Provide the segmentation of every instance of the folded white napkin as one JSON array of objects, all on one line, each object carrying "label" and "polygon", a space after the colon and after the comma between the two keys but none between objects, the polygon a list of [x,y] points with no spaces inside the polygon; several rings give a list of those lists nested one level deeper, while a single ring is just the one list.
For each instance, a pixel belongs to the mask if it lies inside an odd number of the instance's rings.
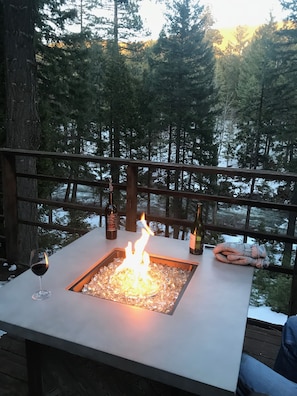
[{"label": "folded white napkin", "polygon": [[213,252],[218,260],[222,262],[234,264],[245,265],[251,265],[258,268],[265,268],[269,266],[269,262],[264,245],[230,242],[226,242],[217,245],[213,250]]}]

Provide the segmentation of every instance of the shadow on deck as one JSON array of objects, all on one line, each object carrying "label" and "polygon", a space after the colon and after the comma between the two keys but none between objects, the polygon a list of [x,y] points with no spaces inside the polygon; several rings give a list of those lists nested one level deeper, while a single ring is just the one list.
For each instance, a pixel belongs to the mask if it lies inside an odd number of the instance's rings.
[{"label": "shadow on deck", "polygon": [[[180,391],[174,388],[115,369],[60,351],[45,347],[43,352],[46,357],[44,365],[46,374],[44,381],[47,396],[91,396],[95,395],[124,396],[145,396],[190,395],[189,393]],[[5,334],[0,339],[0,384],[1,396],[27,396],[27,372],[25,354],[25,340]],[[248,353],[272,368],[281,342],[281,326],[274,325],[249,319],[247,325],[244,346],[244,350]]]}]

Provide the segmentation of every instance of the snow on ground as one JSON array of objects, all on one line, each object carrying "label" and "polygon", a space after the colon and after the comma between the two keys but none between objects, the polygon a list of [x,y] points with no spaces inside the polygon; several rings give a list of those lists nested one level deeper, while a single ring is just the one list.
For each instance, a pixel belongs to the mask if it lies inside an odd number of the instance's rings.
[{"label": "snow on ground", "polygon": [[282,313],[273,312],[270,307],[264,306],[257,307],[251,306],[250,305],[248,312],[248,317],[251,318],[256,319],[270,323],[283,325],[286,321],[288,316]]}]

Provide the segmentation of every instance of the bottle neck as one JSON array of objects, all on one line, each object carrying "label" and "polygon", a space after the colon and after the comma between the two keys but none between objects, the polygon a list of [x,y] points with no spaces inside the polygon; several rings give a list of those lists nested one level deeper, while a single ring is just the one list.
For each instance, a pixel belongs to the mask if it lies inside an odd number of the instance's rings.
[{"label": "bottle neck", "polygon": [[111,191],[109,191],[109,205],[113,205],[113,192]]},{"label": "bottle neck", "polygon": [[196,220],[200,220],[202,223],[202,206],[203,205],[199,204],[197,206],[196,216]]}]

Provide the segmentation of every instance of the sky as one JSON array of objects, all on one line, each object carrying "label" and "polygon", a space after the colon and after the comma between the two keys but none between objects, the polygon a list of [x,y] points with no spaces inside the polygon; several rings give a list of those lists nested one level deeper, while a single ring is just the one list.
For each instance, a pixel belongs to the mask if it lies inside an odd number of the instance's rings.
[{"label": "sky", "polygon": [[[274,16],[276,20],[282,20],[286,14],[282,10],[279,0],[200,0],[200,4],[211,7],[210,8],[215,21],[214,28],[232,27],[240,25],[248,25],[255,26],[263,24],[269,20],[270,13]],[[164,20],[162,16],[162,11],[161,6],[156,4],[154,0],[143,0],[141,8],[141,13],[147,27],[149,27],[152,32],[152,38],[156,40],[162,27]]]}]

